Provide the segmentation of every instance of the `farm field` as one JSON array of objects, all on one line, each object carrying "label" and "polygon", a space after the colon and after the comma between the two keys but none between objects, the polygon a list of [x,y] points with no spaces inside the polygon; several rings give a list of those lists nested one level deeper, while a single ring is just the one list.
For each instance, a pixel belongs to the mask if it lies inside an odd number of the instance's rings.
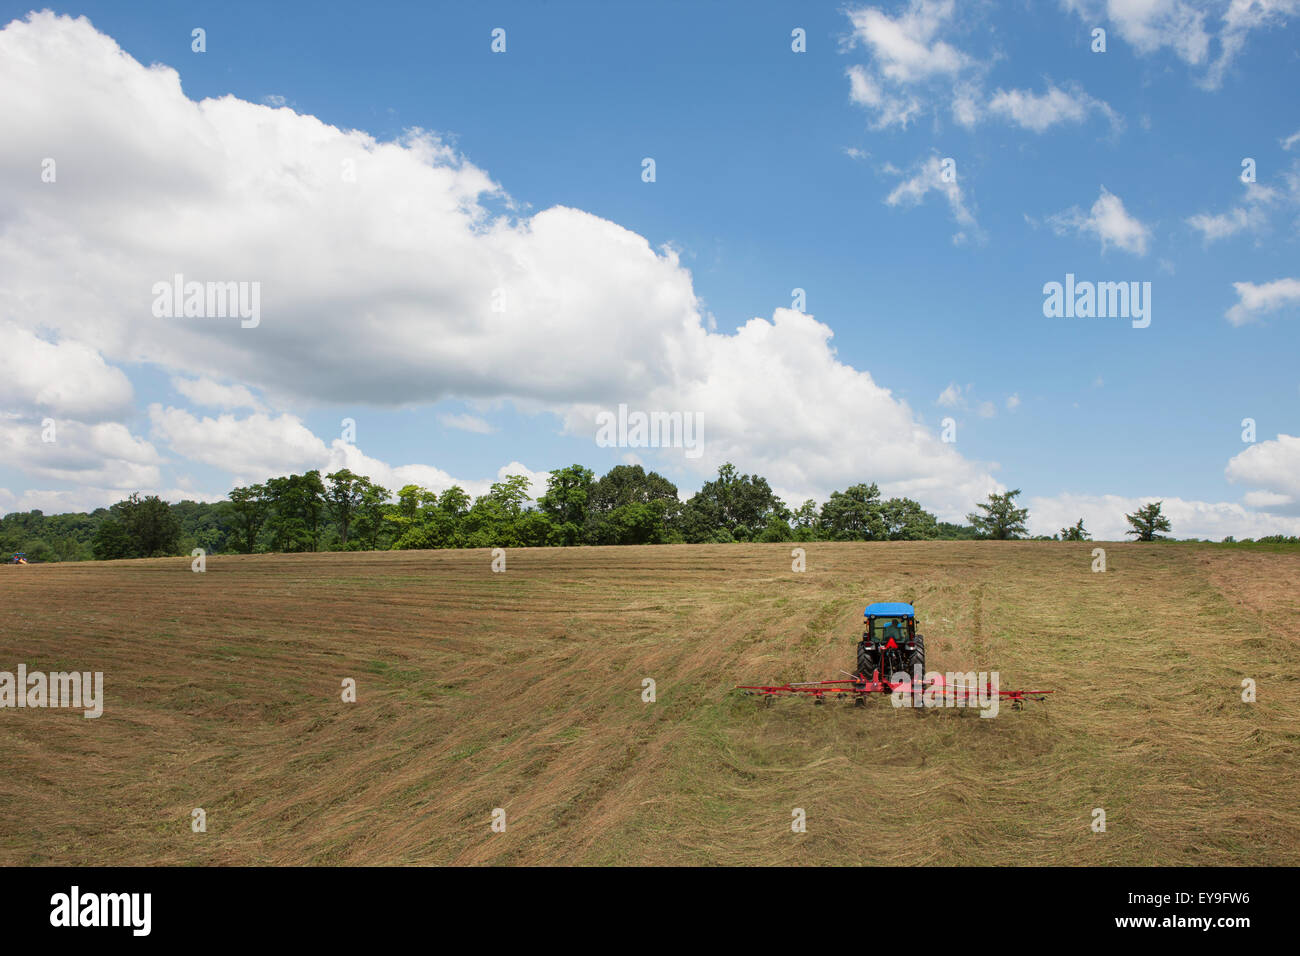
[{"label": "farm field", "polygon": [[[184,558],[0,568],[0,670],[103,670],[106,704],[98,720],[67,710],[0,709],[0,864],[650,864],[869,864],[1294,865],[1300,863],[1300,554],[1169,543],[923,542],[807,545],[807,572],[791,573],[791,544],[510,550],[506,573],[492,573],[487,551],[423,551],[210,557],[202,575]],[[999,670],[1003,688],[1056,688],[1053,698],[989,719],[961,710],[897,711],[884,696],[861,708],[786,698],[768,707],[729,691],[734,684],[827,678],[850,666],[865,603],[902,599],[915,603],[932,671]],[[1094,546],[1107,548],[1107,573],[1090,572]],[[1258,701],[1243,704],[1241,680],[1257,680]],[[207,833],[191,832],[192,809],[206,811]],[[791,832],[792,809],[806,811],[807,833]],[[340,699],[343,679],[357,680],[357,703]],[[493,808],[506,810],[506,832],[490,830]],[[1106,810],[1106,833],[1092,832],[1093,808]],[[642,679],[656,681],[657,701],[642,702]]]}]

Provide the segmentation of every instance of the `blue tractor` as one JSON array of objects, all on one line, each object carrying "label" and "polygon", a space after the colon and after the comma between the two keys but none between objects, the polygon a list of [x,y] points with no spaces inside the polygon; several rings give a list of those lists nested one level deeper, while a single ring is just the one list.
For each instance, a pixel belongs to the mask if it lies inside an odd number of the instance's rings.
[{"label": "blue tractor", "polygon": [[900,672],[905,672],[910,678],[917,669],[924,677],[925,669],[924,637],[916,632],[915,610],[911,604],[900,602],[876,602],[867,606],[864,613],[865,625],[862,641],[857,645],[857,674],[869,680],[877,670],[881,678],[888,679]]}]

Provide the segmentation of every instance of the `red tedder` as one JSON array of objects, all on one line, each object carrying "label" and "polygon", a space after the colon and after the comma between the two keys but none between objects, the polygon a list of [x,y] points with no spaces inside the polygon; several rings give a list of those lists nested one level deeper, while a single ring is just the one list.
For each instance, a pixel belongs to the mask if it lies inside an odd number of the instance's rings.
[{"label": "red tedder", "polygon": [[911,680],[891,681],[880,676],[879,670],[875,670],[870,678],[860,675],[849,675],[848,679],[788,683],[780,685],[738,685],[737,689],[762,698],[769,704],[776,697],[806,695],[811,696],[816,704],[822,704],[827,699],[853,700],[855,706],[863,706],[868,695],[875,694],[891,695],[898,693],[912,700],[913,706],[924,706],[925,697],[944,699],[945,706],[976,707],[981,697],[986,701],[994,697],[1012,702],[1013,709],[1020,709],[1027,700],[1043,701],[1050,690],[994,690],[990,681],[986,680],[982,688],[966,682],[956,681],[948,683],[941,674],[933,674],[920,687],[914,688]]}]

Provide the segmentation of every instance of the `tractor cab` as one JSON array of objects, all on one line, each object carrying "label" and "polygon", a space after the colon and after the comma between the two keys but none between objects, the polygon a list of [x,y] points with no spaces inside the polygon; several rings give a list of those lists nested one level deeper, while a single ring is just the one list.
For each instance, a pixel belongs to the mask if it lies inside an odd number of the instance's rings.
[{"label": "tractor cab", "polygon": [[884,677],[900,671],[912,672],[918,665],[924,672],[924,638],[916,633],[915,611],[911,604],[900,602],[877,602],[866,606],[864,614],[865,626],[857,657],[858,673],[869,678],[878,668]]},{"label": "tractor cab", "polygon": [[877,646],[886,645],[891,641],[898,647],[913,643],[915,638],[915,613],[912,605],[899,602],[878,602],[867,606],[864,613],[865,625],[863,640]]}]

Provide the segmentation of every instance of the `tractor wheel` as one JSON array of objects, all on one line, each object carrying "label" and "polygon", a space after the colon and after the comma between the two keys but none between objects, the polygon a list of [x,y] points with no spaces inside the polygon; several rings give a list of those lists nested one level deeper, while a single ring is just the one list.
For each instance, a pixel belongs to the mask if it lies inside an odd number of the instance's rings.
[{"label": "tractor wheel", "polygon": [[919,667],[923,679],[925,672],[925,655],[924,640],[921,635],[917,635],[915,639],[915,648],[911,657],[910,666],[913,675]]},{"label": "tractor wheel", "polygon": [[[914,644],[914,648],[909,661],[909,678],[915,679],[916,671],[920,670],[922,682],[925,674],[925,656],[924,641],[922,635],[917,635]],[[914,707],[925,708],[923,696],[913,694]]]},{"label": "tractor wheel", "polygon": [[865,641],[857,646],[857,673],[869,681],[878,664],[876,653],[875,653]]}]

